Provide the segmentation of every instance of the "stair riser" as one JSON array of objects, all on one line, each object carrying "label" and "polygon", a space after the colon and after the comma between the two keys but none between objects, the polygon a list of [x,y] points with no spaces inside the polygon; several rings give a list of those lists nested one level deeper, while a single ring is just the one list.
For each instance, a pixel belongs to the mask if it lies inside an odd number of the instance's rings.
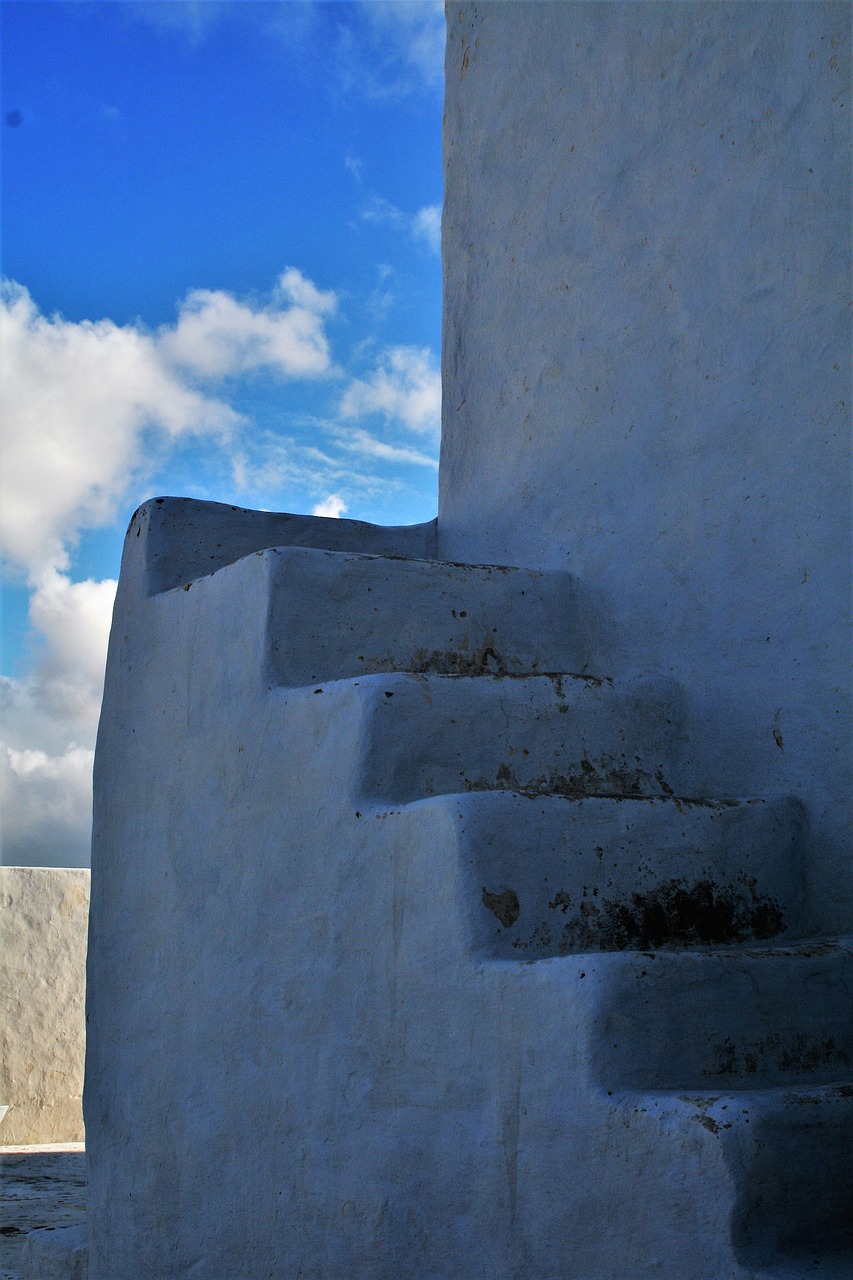
[{"label": "stair riser", "polygon": [[850,1078],[853,1067],[853,956],[847,948],[827,946],[778,953],[774,951],[625,957],[625,969],[613,973],[594,1032],[590,1057],[603,1082],[612,1088],[681,1089],[695,1091],[826,1083]]},{"label": "stair riser", "polygon": [[688,805],[672,800],[546,799],[487,793],[443,798],[456,819],[474,949],[488,956],[519,960],[591,951],[653,950],[702,946],[735,946],[797,935],[802,900],[801,835],[798,806],[789,802],[733,802],[724,806]]},{"label": "stair riser", "polygon": [[[709,1272],[714,1280],[729,1277],[750,1280],[818,1275],[847,1276],[853,1274],[853,1183],[849,1174],[853,1157],[853,1085],[835,1087],[708,1094],[633,1092],[608,1094],[628,1133],[652,1129],[667,1152],[672,1188],[691,1187],[695,1201],[700,1203],[712,1176],[718,1181],[713,1196],[720,1214],[715,1234],[722,1229],[728,1237],[730,1257]],[[704,1248],[680,1273],[685,1276],[706,1275]],[[636,1160],[636,1142],[632,1143],[632,1158]]]},{"label": "stair riser", "polygon": [[383,672],[430,672],[455,675],[518,674],[585,669],[593,655],[573,580],[566,574],[544,574],[526,570],[345,554],[293,547],[272,550],[268,630],[268,668],[270,680],[289,687]]},{"label": "stair riser", "polygon": [[782,1103],[771,1099],[762,1110],[752,1112],[750,1126],[739,1126],[733,1137],[730,1160],[737,1173],[738,1200],[732,1222],[732,1240],[737,1254],[744,1262],[759,1263],[848,1252],[853,1263],[853,1085],[819,1094],[788,1095]]},{"label": "stair riser", "polygon": [[683,695],[674,682],[656,679],[640,680],[620,689],[606,681],[567,676],[548,677],[456,679],[399,677],[377,689],[367,718],[361,786],[366,794],[397,803],[437,794],[500,789],[547,795],[660,795],[680,786],[686,713]]}]

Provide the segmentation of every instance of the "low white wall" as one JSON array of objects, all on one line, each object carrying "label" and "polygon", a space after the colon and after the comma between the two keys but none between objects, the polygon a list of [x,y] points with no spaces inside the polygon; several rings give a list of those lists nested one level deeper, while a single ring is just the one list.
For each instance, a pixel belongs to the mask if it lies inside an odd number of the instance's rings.
[{"label": "low white wall", "polygon": [[0,1144],[9,1145],[81,1141],[83,1137],[82,1094],[85,1048],[85,980],[90,874],[86,869],[14,867],[0,867],[0,1105],[10,1108],[0,1123]]}]

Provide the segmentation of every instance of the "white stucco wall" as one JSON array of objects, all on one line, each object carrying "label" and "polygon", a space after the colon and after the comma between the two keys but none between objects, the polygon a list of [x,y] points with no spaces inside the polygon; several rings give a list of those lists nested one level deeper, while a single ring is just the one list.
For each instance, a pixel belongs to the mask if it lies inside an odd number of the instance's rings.
[{"label": "white stucco wall", "polygon": [[[340,525],[351,551],[300,544],[257,549],[232,557],[225,512],[169,500],[140,508],[126,539],[96,756],[85,1107],[92,1280],[300,1276],[307,1280],[514,1280],[633,1280],[654,1274],[669,1280],[762,1280],[752,1261],[845,1237],[844,1163],[853,1099],[837,1086],[853,1059],[849,1013],[850,943],[800,944],[812,931],[801,894],[800,805],[786,798],[694,799],[690,762],[683,760],[685,697],[671,680],[609,681],[590,675],[595,646],[571,575],[365,554],[366,530]],[[209,517],[222,556],[216,572],[184,578],[186,518]]]},{"label": "white stucco wall", "polygon": [[84,1002],[90,874],[87,869],[12,867],[0,867],[0,1106],[10,1107],[0,1124],[0,1145],[83,1141],[82,1095],[85,1048]]},{"label": "white stucco wall", "polygon": [[850,810],[850,388],[850,7],[845,4],[491,4],[449,4],[445,137],[443,427],[438,552],[447,558],[569,568],[597,599],[609,674],[648,670],[682,680],[693,703],[695,753],[719,793],[790,792],[804,800],[812,824],[810,886],[822,923],[830,929],[849,919],[853,882],[845,835]]}]

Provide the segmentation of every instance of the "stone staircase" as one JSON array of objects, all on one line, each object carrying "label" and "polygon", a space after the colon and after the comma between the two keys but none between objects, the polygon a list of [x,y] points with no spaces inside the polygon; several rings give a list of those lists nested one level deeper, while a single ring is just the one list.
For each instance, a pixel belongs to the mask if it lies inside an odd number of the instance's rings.
[{"label": "stone staircase", "polygon": [[[304,1275],[561,1280],[735,1280],[853,1274],[853,1025],[853,947],[848,939],[813,938],[803,882],[808,833],[802,806],[786,796],[708,796],[698,787],[688,702],[679,686],[658,676],[620,681],[595,670],[595,632],[585,624],[582,593],[569,575],[387,555],[299,546],[260,547],[232,563],[221,553],[211,575],[182,582],[159,539],[147,629],[125,624],[123,670],[157,649],[150,636],[180,631],[207,648],[206,685],[162,660],[176,690],[191,690],[174,715],[198,737],[231,714],[228,764],[211,768],[210,797],[229,789],[229,806],[211,830],[270,805],[257,779],[275,774],[282,804],[282,845],[263,900],[245,899],[246,930],[281,937],[305,981],[274,976],[274,990],[287,989],[293,1037],[334,1035],[304,1085],[291,1084],[298,1115],[302,1088],[313,1100],[306,1115],[319,1173],[300,1165],[289,1231],[309,1239],[328,1195],[356,1208],[318,1230],[335,1260]],[[471,1257],[462,1202],[490,1223],[481,1257]],[[226,707],[239,707],[260,666],[260,701],[241,720]],[[357,1209],[364,1187],[383,1199],[379,1218]],[[231,921],[213,907],[223,957]],[[130,754],[133,777],[145,776],[148,758]],[[316,1030],[325,1007],[333,1033]],[[176,906],[188,922],[197,907]]]},{"label": "stone staircase", "polygon": [[[483,963],[605,959],[600,993],[587,1018],[590,1072],[631,1135],[631,1116],[651,1121],[687,1180],[700,1176],[694,1148],[684,1160],[685,1134],[718,1145],[730,1177],[731,1198],[716,1213],[727,1226],[731,1276],[853,1274],[853,955],[849,939],[803,940],[805,818],[797,802],[786,797],[714,798],[683,791],[689,771],[684,693],[671,681],[652,677],[623,683],[589,671],[572,599],[572,581],[510,569],[289,550],[276,574],[271,619],[270,672],[278,684],[311,684],[332,697],[345,683],[361,690],[362,723],[356,792],[360,815],[386,813],[454,827],[470,951]],[[297,625],[292,614],[316,577],[315,556],[325,555],[330,586],[307,624]],[[691,1276],[714,1275],[696,1258]]]},{"label": "stone staircase", "polygon": [[[523,642],[503,657],[505,624],[488,628],[473,609],[454,608],[501,571],[411,562],[405,573],[444,579],[441,595],[428,598],[454,621],[408,653],[388,653],[368,665],[384,673],[365,690],[367,728],[359,782],[366,804],[441,806],[456,824],[472,951],[486,960],[529,961],[599,952],[620,954],[589,1030],[591,1062],[602,1088],[626,1114],[650,1114],[678,1149],[680,1134],[698,1126],[720,1145],[733,1177],[729,1219],[732,1263],[746,1274],[853,1274],[853,954],[850,939],[802,941],[804,814],[791,798],[713,798],[679,794],[678,779],[685,777],[685,698],[671,681],[651,678],[620,684],[607,677],[552,669],[540,675],[543,631],[533,619],[541,604],[515,583],[512,622],[520,620]],[[367,591],[400,578],[399,566],[362,558],[356,576],[343,557],[336,567],[346,588]],[[457,620],[472,616],[473,647]],[[501,588],[524,574],[502,572]],[[408,600],[395,580],[395,598]]]},{"label": "stone staircase", "polygon": [[674,1121],[684,1132],[701,1125],[718,1145],[733,1176],[729,1226],[733,1253],[748,1275],[852,1274],[853,1262],[853,1204],[851,1200],[851,1156],[853,1152],[853,1027],[850,1016],[853,987],[853,949],[850,938],[816,943],[624,954],[624,965],[602,1005],[592,1053],[601,1083],[627,1114],[639,1109],[663,1123]]}]

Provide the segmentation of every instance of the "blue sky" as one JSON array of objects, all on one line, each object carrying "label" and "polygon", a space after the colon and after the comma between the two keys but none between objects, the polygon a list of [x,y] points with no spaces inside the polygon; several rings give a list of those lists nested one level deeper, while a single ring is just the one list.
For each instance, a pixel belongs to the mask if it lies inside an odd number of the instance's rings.
[{"label": "blue sky", "polygon": [[3,453],[0,462],[0,545],[4,568],[2,699],[3,862],[84,866],[88,858],[91,765],[107,634],[124,528],[137,504],[154,493],[184,494],[259,507],[405,524],[435,516],[439,432],[441,129],[444,26],[441,4],[371,0],[351,4],[200,0],[7,0],[2,5]]}]

